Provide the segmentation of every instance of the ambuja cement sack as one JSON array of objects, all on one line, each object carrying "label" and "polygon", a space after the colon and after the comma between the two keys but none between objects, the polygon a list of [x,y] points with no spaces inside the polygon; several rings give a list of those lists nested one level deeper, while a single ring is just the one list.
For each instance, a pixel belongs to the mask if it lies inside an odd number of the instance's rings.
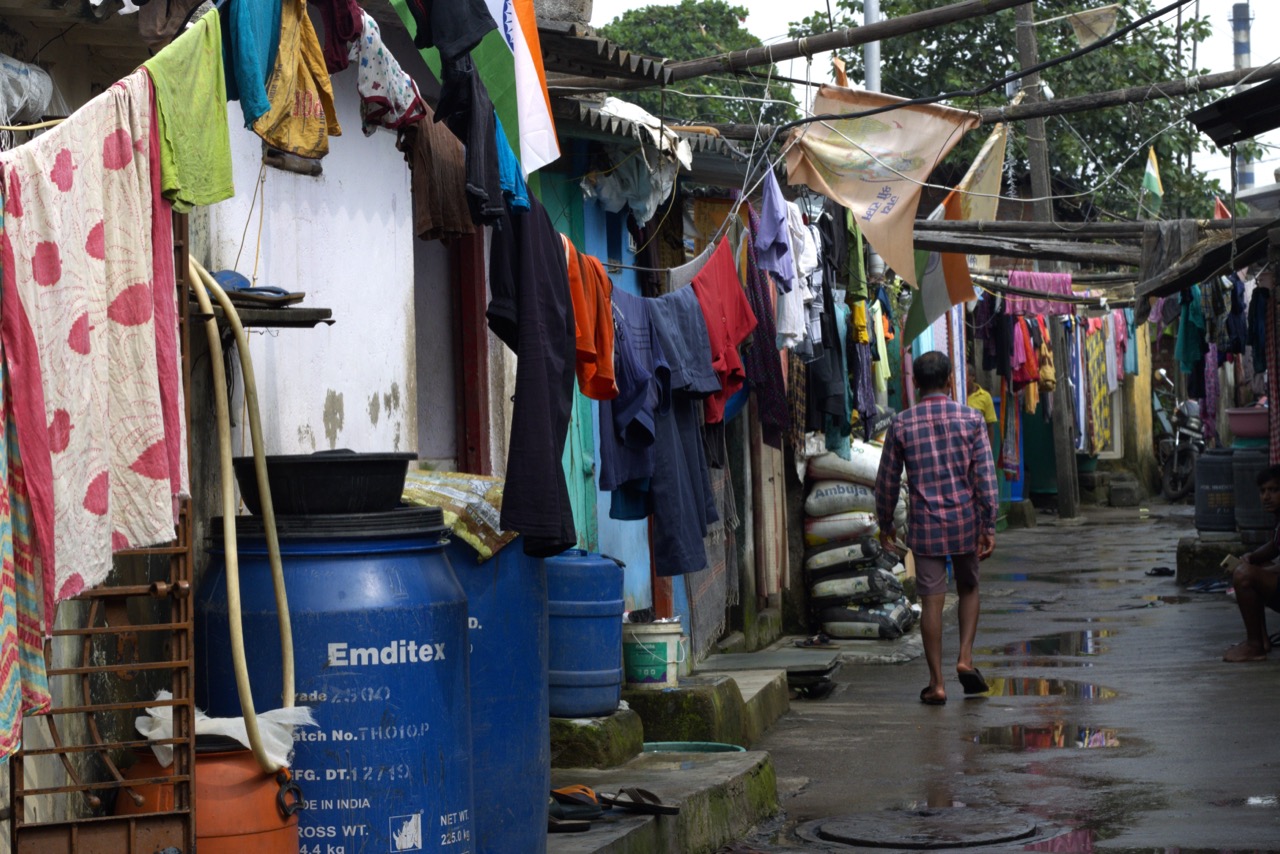
[{"label": "ambuja cement sack", "polygon": [[840,480],[874,487],[881,458],[882,448],[853,439],[850,449],[850,459],[846,460],[831,452],[821,454],[811,459],[808,464],[808,476],[815,480]]},{"label": "ambuja cement sack", "polygon": [[892,572],[875,566],[867,568],[845,571],[812,584],[810,588],[810,604],[815,607],[826,607],[844,605],[867,605],[900,600],[904,594],[903,586]]},{"label": "ambuja cement sack", "polygon": [[806,519],[804,524],[806,545],[814,546],[854,540],[868,536],[875,537],[878,533],[878,526],[874,513],[852,512]]},{"label": "ambuja cement sack", "polygon": [[812,518],[846,512],[865,512],[870,513],[875,511],[875,495],[873,489],[865,485],[839,480],[821,480],[812,485],[805,502],[805,513]]},{"label": "ambuja cement sack", "polygon": [[826,607],[819,612],[819,621],[823,632],[834,638],[851,639],[881,639],[892,640],[900,637],[911,628],[915,616],[907,600],[900,599],[890,603],[849,607]]},{"label": "ambuja cement sack", "polygon": [[804,567],[808,576],[812,579],[816,574],[868,564],[880,557],[882,550],[878,541],[870,537],[865,537],[855,542],[825,546],[807,551],[804,560]]}]

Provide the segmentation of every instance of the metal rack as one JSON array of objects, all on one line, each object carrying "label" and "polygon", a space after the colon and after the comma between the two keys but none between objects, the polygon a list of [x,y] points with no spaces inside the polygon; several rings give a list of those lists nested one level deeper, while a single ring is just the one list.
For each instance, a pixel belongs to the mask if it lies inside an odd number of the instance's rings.
[{"label": "metal rack", "polygon": [[[194,852],[195,838],[193,783],[194,760],[193,581],[193,524],[190,500],[182,500],[173,540],[169,545],[116,552],[117,560],[109,581],[72,599],[86,615],[82,625],[54,630],[45,648],[51,688],[65,686],[68,679],[79,683],[79,704],[51,708],[45,715],[54,746],[21,750],[10,759],[11,808],[9,842],[13,854],[150,854],[175,849],[183,854]],[[174,242],[183,382],[188,409],[185,415],[190,436],[191,364],[187,282],[188,224],[186,215],[174,215]],[[128,779],[119,767],[132,750],[146,749],[155,743],[173,746],[173,761],[166,776]],[[28,818],[27,800],[45,796],[82,799],[92,814],[64,821],[41,821]],[[133,731],[133,717],[165,705],[173,710],[172,738],[148,742]],[[148,802],[141,791],[158,787],[172,792],[172,808],[162,810],[154,797],[155,811],[118,816],[111,814],[112,798],[131,798],[135,807],[145,809]],[[70,783],[58,786],[28,786],[29,764],[57,756]],[[105,685],[121,681],[132,690],[133,699],[122,702],[98,702],[93,695]],[[65,744],[59,723],[82,716],[88,738],[84,744]],[[172,699],[159,701],[149,696],[148,683],[167,673]],[[55,661],[78,638],[79,662],[55,668]]]}]

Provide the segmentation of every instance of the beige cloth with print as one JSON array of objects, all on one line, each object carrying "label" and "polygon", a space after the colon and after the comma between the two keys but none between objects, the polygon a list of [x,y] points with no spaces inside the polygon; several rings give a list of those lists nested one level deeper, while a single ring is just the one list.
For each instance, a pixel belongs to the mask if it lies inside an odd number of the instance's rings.
[{"label": "beige cloth with print", "polygon": [[254,122],[253,129],[268,145],[302,157],[320,158],[329,152],[328,137],[342,135],[335,111],[332,87],[316,32],[306,12],[306,0],[283,0],[280,41],[275,66],[266,88],[271,108]]}]

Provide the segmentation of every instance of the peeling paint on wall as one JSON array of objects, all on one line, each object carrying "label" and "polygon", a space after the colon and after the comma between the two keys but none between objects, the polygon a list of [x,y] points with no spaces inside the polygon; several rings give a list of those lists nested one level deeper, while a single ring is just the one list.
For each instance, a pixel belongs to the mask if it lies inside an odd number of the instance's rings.
[{"label": "peeling paint on wall", "polygon": [[317,445],[315,435],[312,428],[309,424],[305,424],[298,427],[297,432],[298,442],[300,446],[309,446],[312,452],[316,451]]},{"label": "peeling paint on wall", "polygon": [[402,422],[396,422],[394,429],[393,450],[399,452],[401,448],[402,430]]},{"label": "peeling paint on wall", "polygon": [[331,449],[336,449],[338,436],[344,426],[344,406],[343,395],[333,390],[327,390],[323,411],[323,420],[325,435]]},{"label": "peeling paint on wall", "polygon": [[389,393],[383,395],[383,406],[386,410],[389,413],[400,408],[401,402],[400,392],[398,383],[393,382]]},{"label": "peeling paint on wall", "polygon": [[374,426],[378,425],[381,409],[380,397],[376,391],[371,395],[368,406],[368,410],[370,419],[370,423]]}]

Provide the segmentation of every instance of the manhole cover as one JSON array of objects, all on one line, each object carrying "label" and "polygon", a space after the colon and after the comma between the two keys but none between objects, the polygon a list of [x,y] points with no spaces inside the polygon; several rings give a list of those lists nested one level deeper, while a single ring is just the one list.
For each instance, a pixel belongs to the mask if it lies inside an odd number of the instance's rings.
[{"label": "manhole cover", "polygon": [[896,810],[838,816],[807,823],[797,830],[802,839],[813,842],[828,842],[865,847],[916,850],[940,850],[986,846],[1022,840],[1035,835],[1038,828],[1035,822],[1013,811],[976,808],[930,808],[917,810]]}]

